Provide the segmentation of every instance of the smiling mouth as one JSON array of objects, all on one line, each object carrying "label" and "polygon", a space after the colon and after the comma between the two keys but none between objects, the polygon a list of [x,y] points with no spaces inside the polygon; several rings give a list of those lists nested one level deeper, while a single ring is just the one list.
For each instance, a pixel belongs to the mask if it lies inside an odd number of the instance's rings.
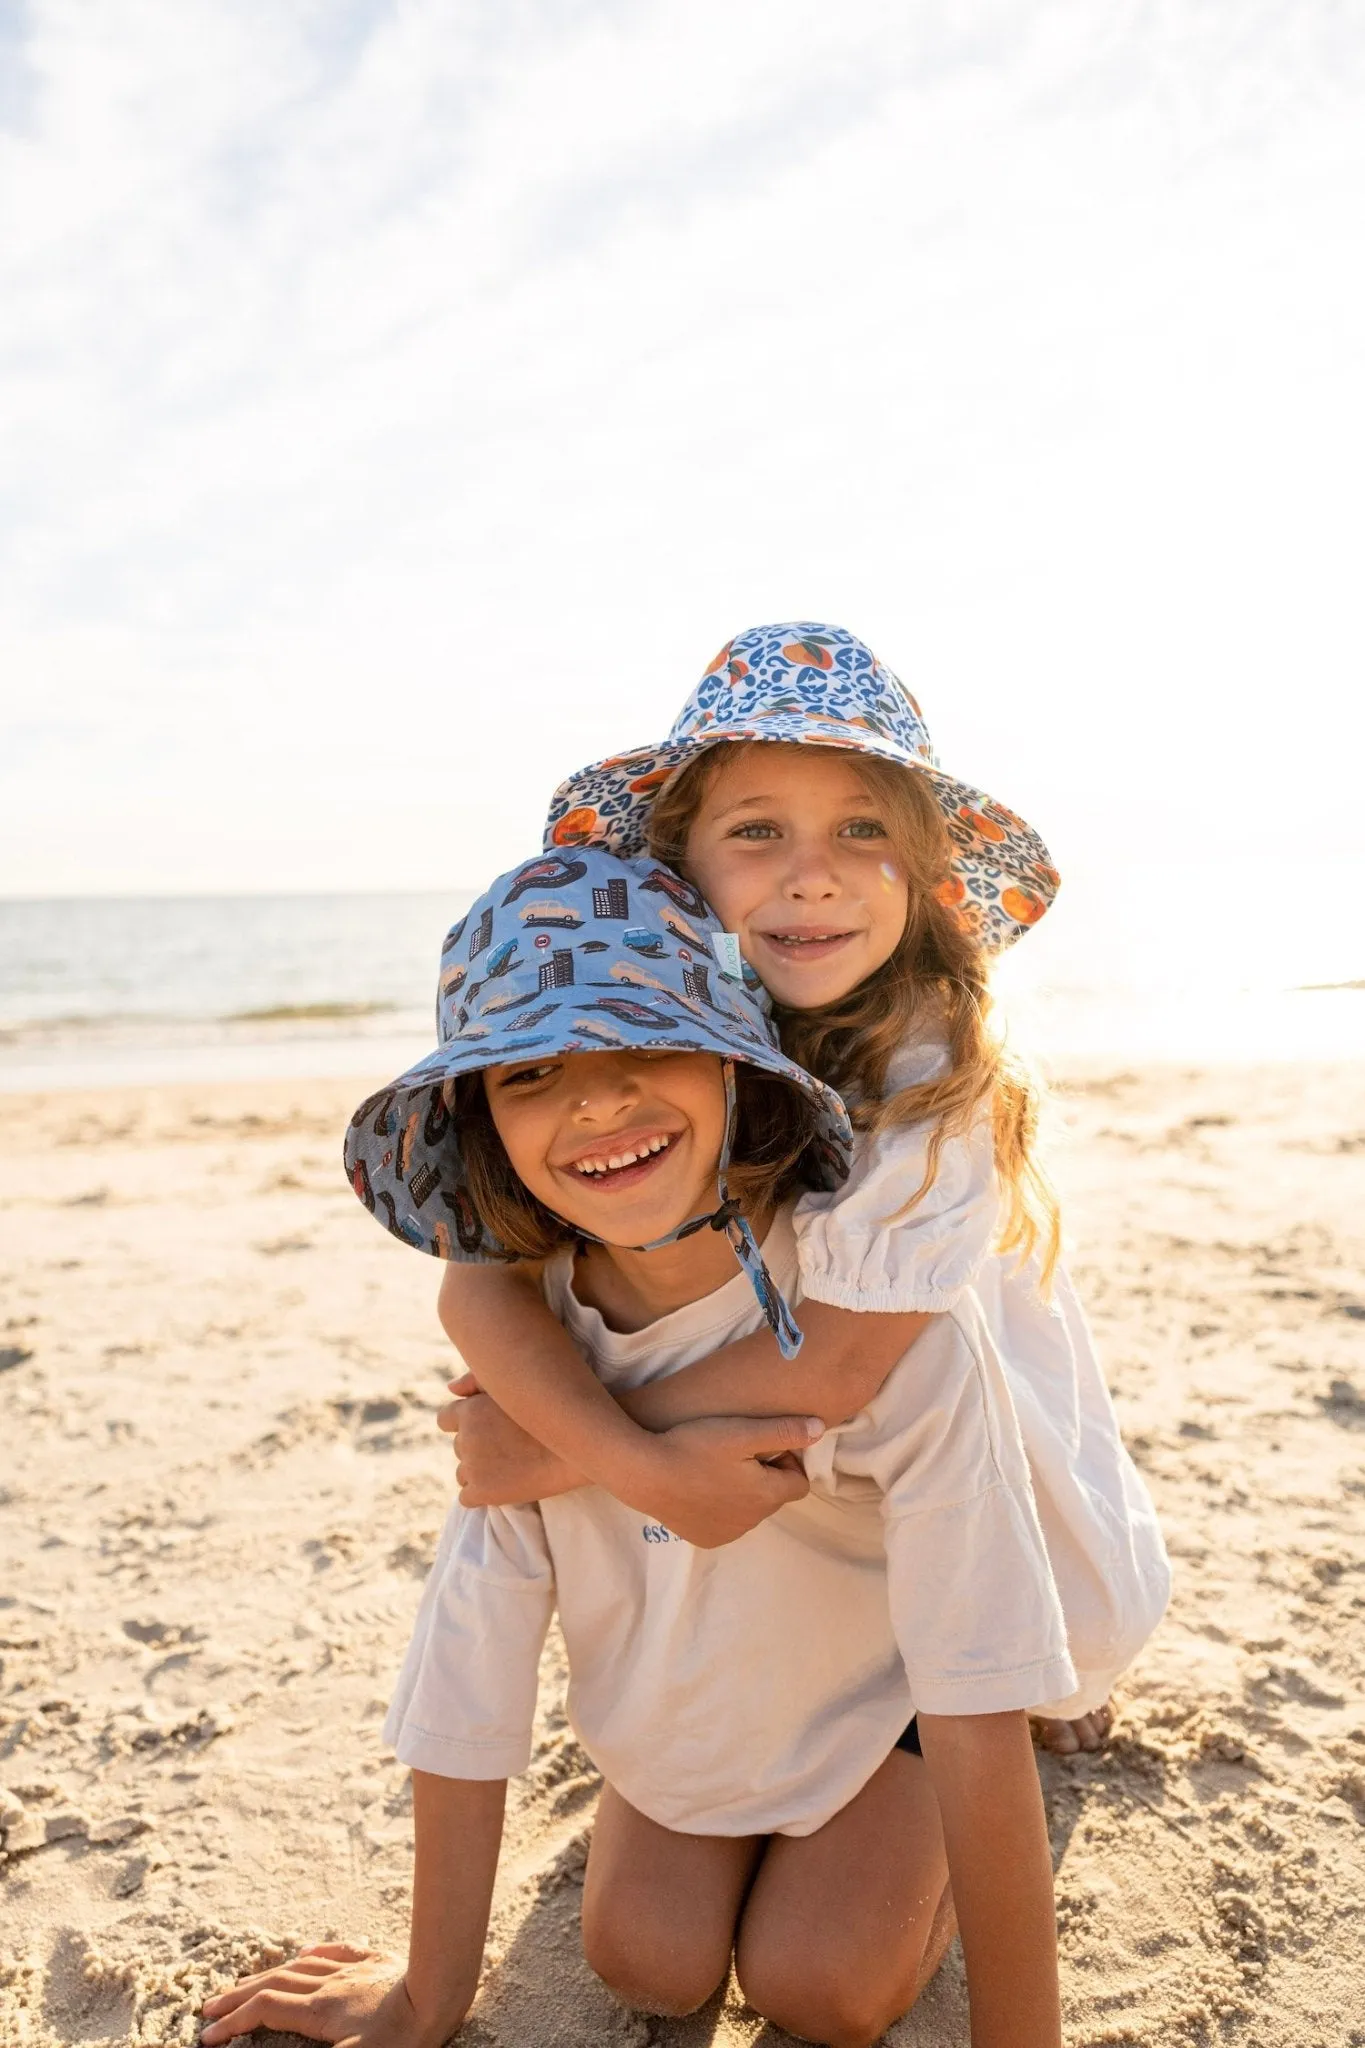
[{"label": "smiling mouth", "polygon": [[604,1146],[600,1151],[584,1154],[561,1169],[583,1183],[598,1188],[633,1185],[653,1170],[681,1134],[656,1133],[648,1137],[629,1140],[614,1147]]},{"label": "smiling mouth", "polygon": [[770,931],[758,934],[766,943],[793,960],[813,960],[825,957],[845,943],[860,936],[858,932],[846,929],[811,927]]}]

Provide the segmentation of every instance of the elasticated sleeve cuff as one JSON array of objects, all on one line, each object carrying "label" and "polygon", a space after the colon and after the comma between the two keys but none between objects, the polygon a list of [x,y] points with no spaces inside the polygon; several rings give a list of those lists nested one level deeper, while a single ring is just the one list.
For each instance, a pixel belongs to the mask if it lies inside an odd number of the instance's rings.
[{"label": "elasticated sleeve cuff", "polygon": [[967,1285],[942,1288],[890,1283],[870,1287],[857,1280],[845,1280],[832,1272],[811,1269],[803,1273],[803,1296],[832,1306],[864,1313],[937,1313],[950,1311],[959,1305],[969,1290]]}]

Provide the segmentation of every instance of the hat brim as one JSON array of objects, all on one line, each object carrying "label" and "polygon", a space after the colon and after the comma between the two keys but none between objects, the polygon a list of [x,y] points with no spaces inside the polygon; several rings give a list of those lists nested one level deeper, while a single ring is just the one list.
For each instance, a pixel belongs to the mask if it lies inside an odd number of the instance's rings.
[{"label": "hat brim", "polygon": [[597,845],[628,859],[648,851],[648,821],[657,796],[692,759],[718,745],[754,742],[811,745],[873,755],[924,775],[942,812],[954,848],[949,880],[953,905],[986,953],[1001,953],[1041,919],[1053,902],[1061,882],[1042,838],[1022,818],[980,790],[945,773],[937,765],[894,740],[840,718],[821,719],[804,712],[771,714],[741,725],[712,727],[677,741],[613,755],[580,770],[560,784],[551,801],[544,837],[546,850]]},{"label": "hat brim", "polygon": [[677,1026],[615,1040],[600,1013],[584,1019],[578,1030],[523,1034],[491,1032],[487,1041],[462,1037],[429,1053],[359,1105],[348,1126],[344,1147],[345,1168],[359,1199],[394,1235],[415,1248],[448,1260],[484,1263],[512,1257],[476,1215],[466,1185],[455,1123],[444,1097],[445,1082],[529,1055],[618,1050],[652,1050],[701,1052],[742,1062],[794,1086],[821,1111],[831,1187],[845,1174],[853,1137],[841,1097],[754,1032],[752,1043],[735,1041],[743,1036],[733,1016],[716,1025],[666,990],[651,993],[652,1004],[678,1016]]}]

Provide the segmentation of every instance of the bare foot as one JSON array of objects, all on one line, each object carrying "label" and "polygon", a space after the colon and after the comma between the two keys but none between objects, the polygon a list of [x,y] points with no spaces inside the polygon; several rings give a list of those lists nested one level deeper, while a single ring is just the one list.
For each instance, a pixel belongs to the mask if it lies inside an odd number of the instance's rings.
[{"label": "bare foot", "polygon": [[1073,1720],[1030,1717],[1030,1725],[1036,1747],[1058,1755],[1072,1755],[1082,1752],[1095,1752],[1104,1747],[1113,1726],[1115,1711],[1112,1699],[1089,1713]]}]

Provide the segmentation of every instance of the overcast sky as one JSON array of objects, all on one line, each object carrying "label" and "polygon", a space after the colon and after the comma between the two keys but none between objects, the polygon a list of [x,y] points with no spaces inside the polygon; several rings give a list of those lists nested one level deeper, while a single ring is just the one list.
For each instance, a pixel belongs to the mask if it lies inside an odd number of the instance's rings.
[{"label": "overcast sky", "polygon": [[1361,494],[1365,475],[1365,23],[1331,0],[998,0],[604,0],[0,0],[0,892],[474,886],[533,847],[552,784],[592,756],[659,736],[716,647],[743,624],[801,615],[858,630],[921,696],[944,763],[1029,814],[1074,871],[1145,853],[1234,851],[1250,875],[1288,853],[1338,859],[1365,852]]}]

